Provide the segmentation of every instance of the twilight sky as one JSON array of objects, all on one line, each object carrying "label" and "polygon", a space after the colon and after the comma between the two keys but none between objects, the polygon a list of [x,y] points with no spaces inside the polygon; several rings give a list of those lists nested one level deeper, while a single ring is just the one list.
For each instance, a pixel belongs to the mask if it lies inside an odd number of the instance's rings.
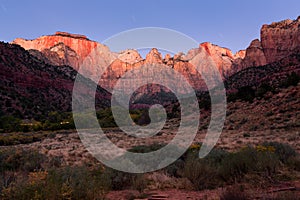
[{"label": "twilight sky", "polygon": [[56,31],[63,31],[83,34],[94,40],[101,42],[107,38],[122,31],[134,28],[145,27],[160,27],[172,29],[179,31],[191,37],[200,43],[208,41],[221,46],[227,47],[235,51],[246,48],[252,40],[259,37],[260,28],[264,24],[289,18],[295,20],[300,13],[300,0],[253,0],[249,1],[233,0],[208,0],[204,1],[198,0],[118,0],[79,1],[73,0],[23,0],[0,0],[0,41],[11,41],[18,37],[32,39],[44,35],[52,34]]}]

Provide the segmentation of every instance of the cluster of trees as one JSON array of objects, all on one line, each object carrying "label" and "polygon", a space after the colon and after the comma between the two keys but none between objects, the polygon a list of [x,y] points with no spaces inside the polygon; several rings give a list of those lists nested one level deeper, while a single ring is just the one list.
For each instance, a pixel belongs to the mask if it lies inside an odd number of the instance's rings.
[{"label": "cluster of trees", "polygon": [[54,112],[50,112],[46,120],[37,121],[35,120],[23,120],[17,117],[9,115],[4,115],[0,117],[0,132],[27,132],[31,131],[48,130],[74,129],[74,124],[72,116],[72,113],[61,113],[56,111]]},{"label": "cluster of trees", "polygon": [[[0,116],[0,132],[28,132],[33,131],[48,130],[52,131],[56,130],[69,129],[75,129],[75,126],[73,118],[73,113],[67,112],[59,112],[55,111],[53,112],[49,112],[45,119],[41,119],[41,121],[31,120],[23,120],[15,116],[9,115],[4,115]],[[132,120],[134,122],[141,125],[148,124],[150,121],[147,109],[137,109],[129,111],[128,116],[120,115],[122,124],[128,124],[129,116]],[[100,126],[105,128],[108,127],[117,127],[111,108],[106,108],[100,110],[96,112],[97,119]],[[93,120],[90,120],[94,117],[93,113],[89,113],[87,114],[74,114],[77,116],[79,115],[79,119],[83,122],[81,123],[88,127],[95,127],[89,123],[93,123]],[[121,107],[116,110],[123,111],[125,110]]]}]

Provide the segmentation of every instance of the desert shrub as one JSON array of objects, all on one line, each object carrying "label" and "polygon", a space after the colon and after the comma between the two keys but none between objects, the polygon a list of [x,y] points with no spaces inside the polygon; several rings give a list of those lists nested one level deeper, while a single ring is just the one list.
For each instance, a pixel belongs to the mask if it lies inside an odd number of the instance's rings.
[{"label": "desert shrub", "polygon": [[[174,163],[170,166],[169,166],[164,169],[165,171],[169,171],[169,173],[173,173],[176,174],[178,169],[174,169],[178,167],[179,167],[178,163],[182,162],[182,158],[176,159],[179,158],[174,156],[177,155],[182,152],[180,148],[176,145],[170,146],[172,145],[168,145],[170,151],[169,152],[165,151],[161,151],[159,156],[158,157],[154,156],[148,156],[146,161],[142,158],[137,157],[129,158],[131,159],[124,162],[128,162],[133,163],[138,167],[144,167],[149,168],[149,164],[147,163],[165,163],[167,158],[168,159],[173,159]],[[147,153],[159,150],[165,146],[167,144],[163,144],[155,143],[154,144],[148,145],[142,145],[136,146],[128,150],[131,152],[136,153]]]},{"label": "desert shrub", "polygon": [[68,167],[60,169],[56,169],[49,171],[49,176],[47,179],[47,184],[53,185],[49,189],[55,188],[55,190],[59,191],[60,195],[64,197],[68,196],[72,199],[94,199],[100,194],[107,190],[107,185],[109,185],[109,181],[107,177],[103,173],[102,168],[91,170],[84,166],[79,167]]},{"label": "desert shrub", "polygon": [[43,163],[46,159],[45,155],[42,154],[37,151],[33,150],[28,150],[13,148],[10,148],[0,151],[0,167],[1,171],[23,171],[28,172],[42,169],[42,165]]},{"label": "desert shrub", "polygon": [[239,152],[231,153],[222,161],[222,166],[220,169],[220,174],[222,178],[226,181],[234,180],[242,178],[249,170],[249,168],[253,168],[253,161],[255,160],[254,155],[255,155],[255,151],[251,149],[247,148]]},{"label": "desert shrub", "polygon": [[114,190],[118,190],[127,189],[132,185],[133,179],[133,174],[123,172],[111,169],[109,169],[108,174],[109,179],[110,177],[111,183],[111,189]]},{"label": "desert shrub", "polygon": [[31,185],[25,177],[19,177],[18,179],[7,187],[2,189],[2,199],[7,200],[11,200],[16,199],[20,200],[35,199],[41,199],[46,197],[41,196],[41,192],[40,189],[44,188],[38,184],[32,185]]},{"label": "desert shrub", "polygon": [[198,154],[201,146],[201,144],[192,144],[182,156],[173,163],[167,167],[165,168],[165,172],[169,175],[175,177],[180,177],[184,176],[183,174],[183,170],[187,160],[188,160],[188,157],[191,161],[193,159],[197,159],[198,158]]},{"label": "desert shrub", "polygon": [[[180,158],[170,165],[169,166],[165,168],[165,172],[169,175],[175,177],[186,177],[189,173],[191,176],[191,172],[187,172],[190,170],[193,170],[192,167],[193,164],[197,165],[201,168],[204,163],[210,168],[213,168],[213,171],[218,170],[222,161],[226,156],[228,153],[225,151],[221,149],[215,148],[204,158],[203,159],[199,159],[199,151],[201,147],[201,144],[194,144],[189,147],[189,148]],[[201,164],[197,164],[199,161]]]},{"label": "desert shrub", "polygon": [[264,143],[255,147],[247,146],[238,151],[230,153],[221,149],[215,148],[203,159],[199,159],[199,151],[201,147],[201,144],[195,144],[190,147],[183,156],[171,165],[166,168],[165,172],[170,175],[176,177],[185,177],[189,179],[197,190],[208,188],[214,188],[225,184],[243,181],[246,175],[257,175],[268,180],[272,180],[277,178],[278,170],[282,165],[280,165],[280,158],[289,158],[288,162],[282,164],[286,164],[291,168],[295,170],[299,169],[299,165],[300,161],[299,157],[292,157],[294,151],[283,144]]},{"label": "desert shrub", "polygon": [[203,160],[199,159],[188,159],[185,164],[184,167],[183,172],[183,176],[189,179],[192,183],[196,190],[207,189],[215,188],[218,184],[217,173],[217,169],[209,164]]},{"label": "desert shrub", "polygon": [[271,150],[269,151],[268,149],[264,151],[259,150],[252,147],[246,147],[240,151],[232,153],[226,156],[223,160],[219,171],[222,178],[226,181],[238,181],[242,179],[246,174],[251,173],[259,173],[266,176],[271,176],[275,174],[278,166],[279,160],[277,155]]},{"label": "desert shrub", "polygon": [[174,177],[178,178],[183,176],[182,172],[185,164],[185,162],[181,159],[180,158],[178,159],[173,163],[168,166],[164,169],[165,173],[172,177]]},{"label": "desert shrub", "polygon": [[249,169],[253,172],[258,172],[267,177],[271,177],[276,174],[278,168],[279,162],[278,157],[271,151],[268,151],[264,152],[258,152],[256,156],[256,161],[255,165],[253,169]]},{"label": "desert shrub", "polygon": [[220,167],[220,166],[223,161],[229,154],[227,151],[221,149],[215,148],[207,155],[207,157],[205,158],[207,162],[208,162],[212,165],[216,167]]},{"label": "desert shrub", "polygon": [[70,167],[55,169],[51,169],[48,171],[38,171],[30,173],[27,177],[22,177],[20,178],[8,187],[3,190],[3,199],[62,199],[104,199],[104,194],[107,190],[107,185],[109,185],[106,178],[102,172],[102,169],[95,169],[91,170],[83,166],[81,167]]},{"label": "desert shrub", "polygon": [[196,190],[215,188],[221,184],[219,173],[220,164],[227,154],[227,152],[220,149],[213,149],[205,158],[199,159],[199,150],[202,146],[199,144],[193,144],[188,150],[184,156],[183,154],[184,165],[183,169],[182,176],[188,178],[193,184]]},{"label": "desert shrub", "polygon": [[296,151],[289,145],[284,143],[274,142],[266,142],[262,144],[265,146],[270,146],[274,148],[275,149],[275,153],[279,158],[281,162],[286,163],[290,157],[292,157],[296,156]]},{"label": "desert shrub", "polygon": [[[45,156],[36,151],[30,150],[26,150],[14,148],[9,148],[0,150],[0,191],[5,191],[9,187],[10,189],[16,185],[26,190],[25,183],[25,179],[24,181],[22,176],[34,171],[38,171],[43,169],[43,163],[46,159]],[[9,198],[12,199],[22,199],[20,198]],[[16,181],[17,178],[17,183]]]},{"label": "desert shrub", "polygon": [[45,164],[47,164],[47,168],[58,168],[62,166],[63,158],[62,156],[55,156],[53,157],[48,159],[48,162]]}]

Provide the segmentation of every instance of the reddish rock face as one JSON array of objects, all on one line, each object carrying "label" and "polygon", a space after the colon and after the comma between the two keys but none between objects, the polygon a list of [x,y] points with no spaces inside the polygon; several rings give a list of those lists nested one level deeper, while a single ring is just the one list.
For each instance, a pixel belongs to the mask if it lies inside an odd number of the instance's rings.
[{"label": "reddish rock face", "polygon": [[149,64],[156,63],[162,64],[163,62],[161,53],[157,51],[159,50],[155,49],[157,48],[153,48],[146,56],[145,63]]},{"label": "reddish rock face", "polygon": [[300,16],[295,20],[284,20],[280,22],[275,22],[269,25],[263,25],[261,31],[261,42],[264,53],[265,54],[267,63],[271,63],[279,60],[285,57],[291,53],[295,49],[300,46]]},{"label": "reddish rock face", "polygon": [[124,62],[131,64],[132,64],[142,61],[143,59],[140,55],[136,50],[130,49],[131,50],[127,50],[120,52],[119,56],[118,54],[118,59],[119,59]]},{"label": "reddish rock face", "polygon": [[239,58],[238,56],[240,56],[238,54],[234,55],[237,57],[235,59],[234,56],[230,49],[217,46],[207,42],[200,44],[200,46],[198,47],[205,49],[207,53],[211,58],[217,67],[223,78],[227,76],[229,74],[231,74],[235,72],[231,72],[231,68],[233,60]]},{"label": "reddish rock face", "polygon": [[[164,59],[157,49],[153,49],[147,54],[144,60],[136,50],[125,50],[119,53],[110,52],[109,48],[99,43],[89,40],[86,36],[62,32],[58,32],[54,35],[48,36],[43,36],[34,40],[17,39],[12,42],[18,44],[27,49],[33,49],[30,53],[50,64],[59,65],[69,65],[78,70],[81,65],[89,76],[96,82],[98,81],[97,76],[103,72],[103,69],[109,65],[99,82],[101,86],[111,91],[117,81],[121,77],[128,71],[136,67],[140,67],[145,64],[160,64],[171,67],[183,74],[193,87],[198,90],[206,87],[201,78],[201,77],[196,71],[191,61],[203,50],[207,53],[206,61],[212,61],[218,69],[223,79],[227,78],[243,69],[254,66],[260,66],[272,63],[288,56],[295,49],[300,47],[300,17],[296,20],[287,20],[269,25],[264,25],[261,30],[261,40],[255,39],[246,50],[242,50],[234,54],[228,49],[206,42],[199,45],[199,48],[191,49],[186,55],[182,53],[178,53],[172,57],[167,54]],[[83,60],[87,61],[83,66]],[[204,71],[209,71],[209,69],[204,69]]]},{"label": "reddish rock face", "polygon": [[[275,22],[269,25],[263,25],[261,29],[261,37],[260,41],[257,39],[253,40],[250,45],[245,52],[241,52],[241,51],[236,54],[240,54],[240,58],[235,58],[233,62],[231,67],[231,71],[236,72],[249,67],[256,66],[261,66],[279,61],[284,58],[288,57],[292,53],[300,47],[300,16],[295,20],[284,20],[280,22]],[[243,56],[244,53],[246,54]]]},{"label": "reddish rock face", "polygon": [[26,50],[34,49],[46,54],[46,58],[50,51],[51,52],[57,53],[57,57],[62,60],[63,64],[71,66],[77,70],[82,63],[85,58],[89,55],[96,49],[100,47],[106,51],[110,51],[107,47],[101,44],[91,40],[87,39],[87,37],[80,35],[64,33],[65,32],[57,32],[55,35],[45,36],[32,40],[28,40],[19,38],[15,39],[12,43],[17,44],[21,46]]},{"label": "reddish rock face", "polygon": [[242,68],[246,68],[252,66],[262,66],[267,64],[266,59],[261,43],[258,39],[256,39],[252,41],[250,45],[246,50],[245,56],[241,63],[238,65],[241,65]]},{"label": "reddish rock face", "polygon": [[69,47],[75,51],[78,55],[80,58],[84,58],[91,53],[91,52],[98,44],[97,42],[91,41],[87,39],[70,37],[66,35],[52,35],[48,36],[43,36],[39,38],[32,40],[27,40],[19,38],[15,39],[12,43],[18,44],[27,50],[30,49],[35,49],[41,51],[45,49],[49,49],[53,47],[59,43],[63,43],[64,45]]},{"label": "reddish rock face", "polygon": [[242,50],[238,51],[234,56],[234,59],[244,59],[244,58],[246,54],[246,50]]},{"label": "reddish rock face", "polygon": [[[66,66],[59,67],[50,65],[37,59],[19,46],[0,42],[0,83],[1,87],[0,102],[1,111],[6,114],[18,114],[20,118],[30,118],[40,116],[38,115],[47,116],[47,112],[56,111],[67,112],[71,111],[72,101],[72,93],[74,82],[77,72],[70,67]],[[95,97],[98,107],[105,107],[109,105],[110,94],[105,90],[98,88],[96,91]],[[94,82],[90,81],[80,83],[81,89],[78,94],[83,97],[94,93],[90,86]]]}]

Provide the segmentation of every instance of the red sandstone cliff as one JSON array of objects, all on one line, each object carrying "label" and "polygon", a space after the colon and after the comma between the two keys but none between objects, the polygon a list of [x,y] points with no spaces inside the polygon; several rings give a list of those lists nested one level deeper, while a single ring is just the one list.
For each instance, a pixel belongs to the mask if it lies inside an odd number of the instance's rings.
[{"label": "red sandstone cliff", "polygon": [[[86,36],[75,34],[71,34],[63,32],[56,32],[56,35],[43,36],[33,40],[29,40],[18,38],[11,43],[21,45],[24,49],[28,50],[32,49],[37,50],[43,53],[47,57],[52,54],[52,60],[50,56],[50,62],[54,62],[50,64],[55,64],[61,65],[59,64],[67,65],[71,66],[77,70],[82,63],[84,59],[94,51],[99,49],[99,57],[104,52],[109,52],[108,47],[97,42],[89,40]],[[56,64],[54,60],[58,60]]]},{"label": "red sandstone cliff", "polygon": [[268,25],[263,25],[261,32],[261,38],[253,40],[248,48],[234,54],[227,48],[220,47],[207,42],[200,44],[198,48],[190,50],[187,54],[179,53],[173,57],[166,55],[164,59],[157,49],[153,49],[147,54],[144,60],[136,50],[125,50],[119,53],[110,52],[109,48],[99,43],[89,40],[86,36],[62,32],[58,32],[54,35],[47,36],[43,36],[34,40],[17,39],[12,42],[18,44],[27,50],[32,49],[30,53],[41,59],[44,57],[45,61],[57,65],[71,65],[76,71],[88,55],[88,63],[83,66],[85,71],[93,78],[98,75],[103,67],[99,65],[99,60],[105,60],[101,64],[111,64],[104,74],[99,82],[101,86],[109,90],[113,88],[118,79],[123,76],[126,72],[136,67],[141,67],[142,65],[151,63],[162,64],[173,68],[185,76],[186,78],[195,89],[203,89],[204,86],[199,74],[196,71],[191,61],[196,56],[203,50],[206,51],[208,60],[212,60],[217,67],[222,77],[225,79],[243,69],[254,66],[261,66],[275,62],[287,56],[300,46],[300,17],[296,20],[286,20]]},{"label": "red sandstone cliff", "polygon": [[260,40],[256,39],[251,42],[250,46],[246,49],[246,53],[245,58],[241,60],[237,59],[233,64],[242,67],[240,68],[245,68],[253,66],[260,66],[273,63],[278,61],[288,56],[292,53],[298,48],[300,47],[300,16],[295,20],[285,20],[278,22],[274,22],[269,25],[263,25],[260,32]]},{"label": "red sandstone cliff", "polygon": [[[0,98],[0,106],[2,114],[13,114],[21,118],[27,118],[47,116],[48,113],[52,111],[69,112],[72,108],[72,92],[75,79],[77,72],[70,67],[66,66],[56,67],[42,62],[31,55],[21,47],[16,45],[0,42],[0,83],[1,87]],[[109,107],[111,94],[99,87],[96,90],[95,96],[97,107]],[[82,89],[77,93],[82,98],[94,93],[91,86],[94,82],[87,80],[79,84]]]}]

